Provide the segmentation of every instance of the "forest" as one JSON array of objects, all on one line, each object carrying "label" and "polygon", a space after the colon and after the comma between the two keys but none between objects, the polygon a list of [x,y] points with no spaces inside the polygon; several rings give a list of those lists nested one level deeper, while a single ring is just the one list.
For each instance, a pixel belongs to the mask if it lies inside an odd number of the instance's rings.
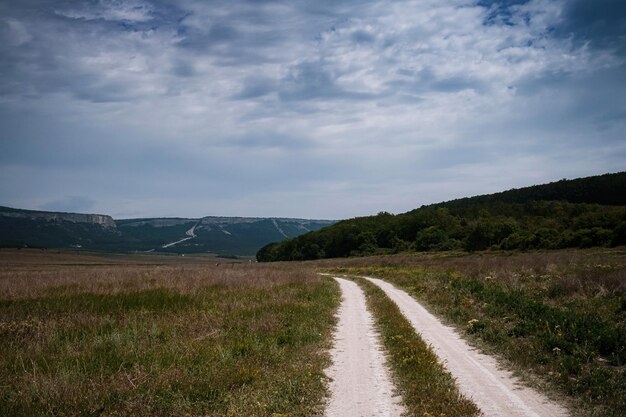
[{"label": "forest", "polygon": [[626,244],[626,172],[571,180],[566,180],[493,194],[462,199],[421,207],[406,213],[395,215],[385,212],[372,216],[349,219],[328,227],[279,243],[270,243],[258,251],[256,259],[262,262],[317,259],[394,253],[412,251],[416,252],[458,250],[468,251],[554,249],[617,246]]}]

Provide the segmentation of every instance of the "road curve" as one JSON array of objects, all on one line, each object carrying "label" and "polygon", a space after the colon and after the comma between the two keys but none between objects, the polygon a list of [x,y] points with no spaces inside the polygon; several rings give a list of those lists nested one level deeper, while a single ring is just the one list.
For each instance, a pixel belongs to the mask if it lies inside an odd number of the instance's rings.
[{"label": "road curve", "polygon": [[394,388],[385,364],[385,360],[371,314],[367,309],[364,293],[355,282],[335,277],[340,286],[343,299],[338,313],[339,319],[334,338],[334,346],[331,352],[333,365],[325,371],[331,380],[330,385],[331,396],[326,412],[327,417],[398,417],[403,413],[400,397],[394,395]]},{"label": "road curve", "polygon": [[457,381],[460,392],[476,403],[486,417],[506,416],[511,417],[564,417],[569,415],[565,409],[534,390],[520,385],[510,372],[499,369],[494,358],[480,353],[471,347],[451,328],[443,324],[407,293],[380,279],[363,277],[379,287],[396,303],[403,314],[410,322],[426,343],[430,344],[437,355]]}]

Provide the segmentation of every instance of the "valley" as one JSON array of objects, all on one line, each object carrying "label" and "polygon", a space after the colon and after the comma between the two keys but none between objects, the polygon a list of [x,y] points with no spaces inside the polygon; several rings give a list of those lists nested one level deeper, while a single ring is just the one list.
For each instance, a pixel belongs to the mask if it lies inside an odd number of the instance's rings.
[{"label": "valley", "polygon": [[[524,416],[621,417],[625,408],[626,320],[625,206],[620,191],[626,183],[626,174],[618,173],[445,202],[397,215],[387,213],[341,221],[229,217],[112,219],[108,216],[44,212],[0,208],[0,386],[0,415],[87,415],[91,414],[163,416],[175,415],[220,416],[226,415],[359,417],[366,416]],[[230,260],[215,261],[216,255]]]},{"label": "valley", "polygon": [[113,220],[110,216],[33,211],[0,207],[0,247],[69,248],[115,252],[209,253],[219,256],[253,256],[263,246],[269,243],[298,236],[331,225],[335,221],[279,218],[220,217],[212,216],[200,218],[150,218]]}]

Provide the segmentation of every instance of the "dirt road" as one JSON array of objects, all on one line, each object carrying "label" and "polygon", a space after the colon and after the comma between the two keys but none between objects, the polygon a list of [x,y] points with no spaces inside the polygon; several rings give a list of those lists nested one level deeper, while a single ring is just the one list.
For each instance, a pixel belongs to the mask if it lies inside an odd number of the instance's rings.
[{"label": "dirt road", "polygon": [[334,347],[331,352],[333,364],[326,372],[331,380],[330,386],[331,396],[326,413],[327,417],[397,417],[403,413],[399,397],[393,395],[394,388],[391,382],[377,333],[374,328],[373,319],[366,307],[365,295],[358,285],[351,281],[335,277],[341,288],[343,298],[339,311],[339,322],[334,338]]},{"label": "dirt road", "polygon": [[468,345],[452,328],[445,326],[425,309],[407,293],[380,279],[365,278],[379,287],[398,305],[401,311],[425,341],[430,344],[435,352],[455,378],[461,392],[476,403],[486,417],[497,416],[518,417],[556,417],[569,415],[564,408],[550,401],[546,397],[534,390],[520,386],[510,372],[499,369],[494,358],[480,353]]}]

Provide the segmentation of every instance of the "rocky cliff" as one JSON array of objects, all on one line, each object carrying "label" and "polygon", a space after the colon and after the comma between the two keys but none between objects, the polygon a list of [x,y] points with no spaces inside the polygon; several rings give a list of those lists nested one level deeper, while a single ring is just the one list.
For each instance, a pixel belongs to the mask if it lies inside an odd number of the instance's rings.
[{"label": "rocky cliff", "polygon": [[0,247],[66,247],[112,251],[155,251],[182,253],[209,253],[221,255],[254,255],[258,249],[270,242],[279,241],[328,226],[333,221],[297,219],[226,217],[207,216],[200,219],[178,218],[145,218],[113,220],[110,216],[94,214],[83,214],[37,211],[0,207]]},{"label": "rocky cliff", "polygon": [[107,215],[93,214],[83,214],[71,213],[51,212],[41,211],[21,210],[4,207],[0,207],[0,217],[5,217],[18,219],[35,220],[42,220],[52,222],[84,223],[98,225],[107,229],[117,229],[116,224],[112,217]]},{"label": "rocky cliff", "polygon": [[119,227],[137,227],[148,226],[158,228],[177,226],[197,222],[199,219],[179,218],[154,218],[150,219],[129,219],[117,220],[116,223]]}]

